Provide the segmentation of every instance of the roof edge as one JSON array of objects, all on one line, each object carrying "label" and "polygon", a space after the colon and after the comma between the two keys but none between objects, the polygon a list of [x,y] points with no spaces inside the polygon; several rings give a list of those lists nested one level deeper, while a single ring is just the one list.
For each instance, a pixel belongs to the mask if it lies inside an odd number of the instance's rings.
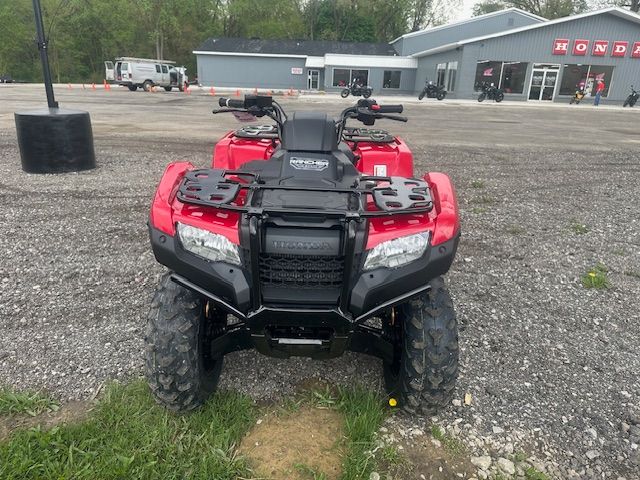
[{"label": "roof edge", "polygon": [[633,21],[640,24],[640,15],[625,9],[618,7],[608,7],[603,9],[597,10],[551,20],[547,20],[546,22],[530,25],[492,34],[466,39],[457,42],[459,46],[484,40],[505,36],[548,26],[559,24],[578,19],[586,18],[607,13],[614,13],[628,18]]},{"label": "roof edge", "polygon": [[511,7],[505,9],[465,19],[460,20],[442,25],[427,28],[413,32],[408,33],[398,37],[390,42],[388,43],[393,44],[401,39],[408,38],[422,34],[440,30],[451,27],[454,27],[477,21],[477,20],[489,18],[509,12],[514,12],[532,18],[541,22],[547,22],[548,19],[515,7]]}]

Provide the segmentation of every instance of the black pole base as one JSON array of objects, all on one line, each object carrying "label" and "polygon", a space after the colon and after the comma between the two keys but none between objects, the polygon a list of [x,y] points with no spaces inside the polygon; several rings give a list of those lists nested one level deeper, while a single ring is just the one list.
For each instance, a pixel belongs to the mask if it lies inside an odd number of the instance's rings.
[{"label": "black pole base", "polygon": [[14,113],[23,171],[30,173],[56,173],[73,172],[95,168],[95,156],[90,116],[88,112],[54,108]]}]

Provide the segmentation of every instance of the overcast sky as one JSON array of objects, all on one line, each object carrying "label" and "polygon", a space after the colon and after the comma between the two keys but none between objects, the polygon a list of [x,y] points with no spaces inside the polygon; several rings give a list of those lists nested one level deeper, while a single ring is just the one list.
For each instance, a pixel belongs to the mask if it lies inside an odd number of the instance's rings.
[{"label": "overcast sky", "polygon": [[462,0],[461,7],[457,11],[452,14],[450,21],[460,20],[472,17],[473,5],[479,0]]}]

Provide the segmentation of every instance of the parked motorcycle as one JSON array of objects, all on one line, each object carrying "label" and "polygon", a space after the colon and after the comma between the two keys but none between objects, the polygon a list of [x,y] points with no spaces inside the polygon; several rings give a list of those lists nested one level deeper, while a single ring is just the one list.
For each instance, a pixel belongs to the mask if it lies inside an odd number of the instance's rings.
[{"label": "parked motorcycle", "polygon": [[437,85],[432,81],[428,81],[420,94],[419,93],[418,99],[421,100],[426,96],[428,98],[437,98],[437,100],[443,100],[447,93],[443,86]]},{"label": "parked motorcycle", "polygon": [[581,100],[582,101],[586,94],[584,87],[582,87],[578,86],[575,92],[573,97],[570,100],[570,104],[579,104]]},{"label": "parked motorcycle", "polygon": [[347,98],[350,94],[354,96],[361,96],[365,98],[365,99],[370,97],[372,93],[372,89],[368,86],[364,86],[354,81],[346,88],[341,91],[341,98]]},{"label": "parked motorcycle", "polygon": [[634,89],[633,85],[631,85],[631,92],[623,104],[623,107],[630,106],[628,107],[633,107],[636,103],[639,97],[640,97],[640,93]]},{"label": "parked motorcycle", "polygon": [[489,82],[485,82],[481,85],[482,93],[478,97],[478,102],[482,102],[486,99],[493,100],[498,103],[504,99],[504,92],[493,84],[487,83]]}]

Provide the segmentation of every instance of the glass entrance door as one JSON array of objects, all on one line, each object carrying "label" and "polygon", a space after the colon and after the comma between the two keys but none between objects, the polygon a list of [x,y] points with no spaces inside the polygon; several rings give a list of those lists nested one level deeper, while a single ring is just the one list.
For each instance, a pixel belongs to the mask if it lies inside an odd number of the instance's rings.
[{"label": "glass entrance door", "polygon": [[551,69],[543,68],[534,68],[533,70],[531,82],[528,99],[531,100],[545,100],[549,101],[553,100],[558,76],[559,70],[555,68]]},{"label": "glass entrance door", "polygon": [[317,70],[308,70],[308,90],[318,90],[319,86],[319,71]]}]

